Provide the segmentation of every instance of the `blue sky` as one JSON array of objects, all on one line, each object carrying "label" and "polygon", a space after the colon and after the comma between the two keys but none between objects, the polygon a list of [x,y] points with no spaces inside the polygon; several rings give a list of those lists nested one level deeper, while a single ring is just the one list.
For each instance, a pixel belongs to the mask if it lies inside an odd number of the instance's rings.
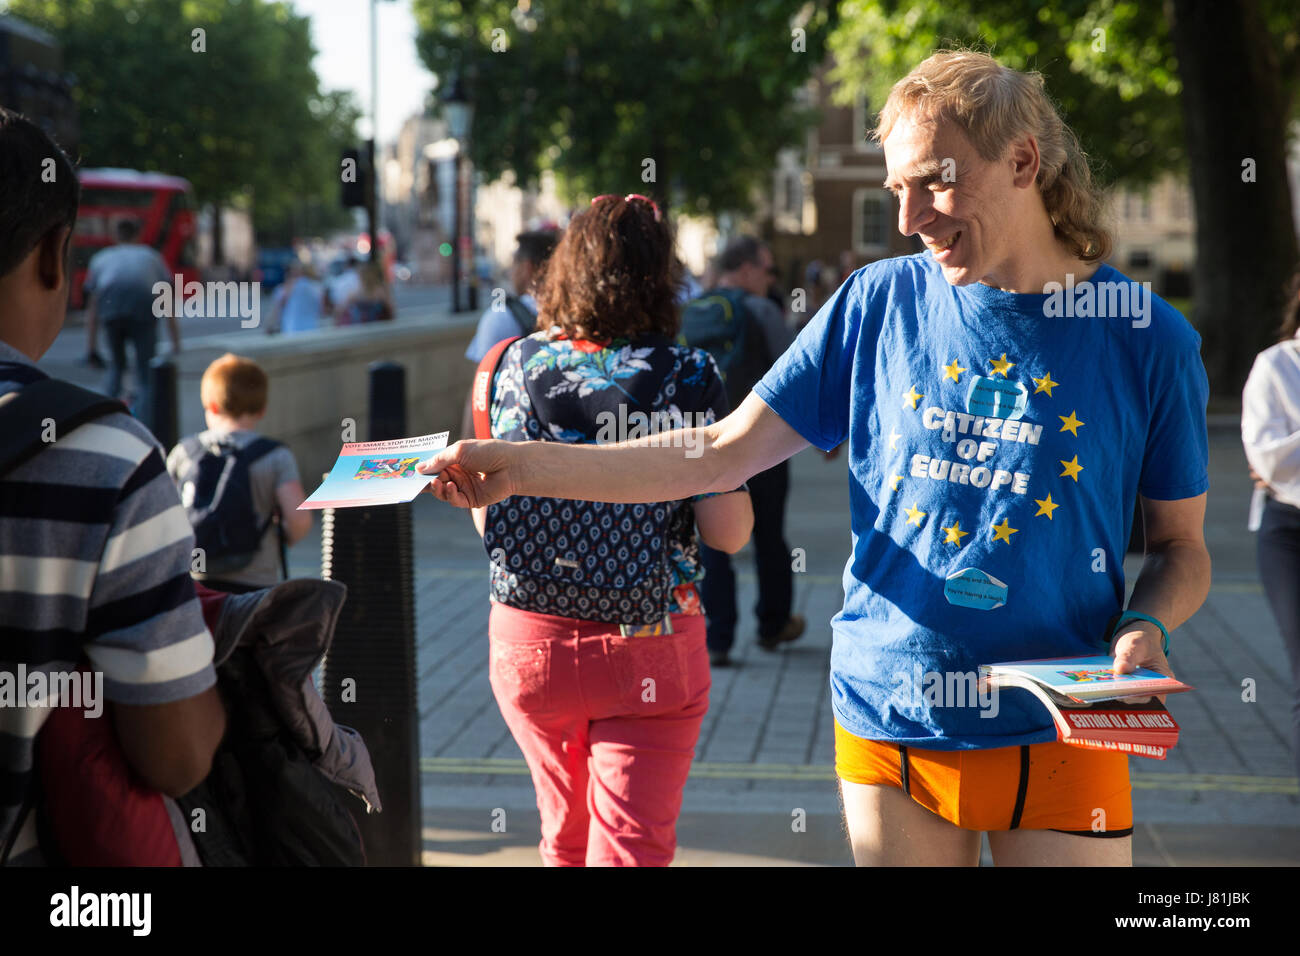
[{"label": "blue sky", "polygon": [[[311,17],[314,42],[318,52],[315,67],[324,89],[351,89],[367,115],[370,109],[369,0],[292,0],[298,13]],[[434,78],[419,60],[414,44],[416,28],[409,0],[378,2],[379,90],[380,96],[378,117],[381,143],[394,139],[405,119],[422,108],[427,94],[434,84]],[[358,133],[366,135],[369,128],[366,118],[358,126]]]}]

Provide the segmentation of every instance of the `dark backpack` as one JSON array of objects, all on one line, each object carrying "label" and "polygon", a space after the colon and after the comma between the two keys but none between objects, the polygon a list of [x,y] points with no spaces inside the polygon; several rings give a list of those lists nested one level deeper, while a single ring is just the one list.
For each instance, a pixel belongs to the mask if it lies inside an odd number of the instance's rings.
[{"label": "dark backpack", "polygon": [[760,380],[772,363],[761,328],[744,303],[747,293],[740,289],[717,288],[688,302],[683,311],[679,343],[704,350],[712,355],[725,385],[731,408],[738,407],[755,383]]},{"label": "dark backpack", "polygon": [[[206,445],[195,435],[181,442],[189,463],[177,480],[190,522],[194,530],[196,547],[202,549],[206,559],[205,574],[214,577],[237,572],[247,567],[255,559],[262,540],[274,519],[274,515],[259,523],[253,500],[250,470],[253,463],[278,447],[280,443],[265,437],[257,438],[241,449],[225,438],[212,445]],[[187,485],[193,485],[192,494],[185,489]]]}]

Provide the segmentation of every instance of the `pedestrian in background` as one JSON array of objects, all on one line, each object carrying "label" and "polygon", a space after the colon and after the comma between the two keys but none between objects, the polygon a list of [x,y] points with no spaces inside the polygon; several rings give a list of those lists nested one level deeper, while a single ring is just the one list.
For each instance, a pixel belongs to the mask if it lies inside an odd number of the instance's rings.
[{"label": "pedestrian in background", "polygon": [[296,262],[290,266],[287,279],[275,290],[272,316],[267,329],[268,333],[292,334],[316,330],[322,327],[325,308],[325,290],[309,266]]},{"label": "pedestrian in background", "polygon": [[[769,296],[775,274],[773,258],[769,248],[750,236],[739,236],[729,241],[715,262],[716,286],[688,304],[683,317],[683,338],[688,344],[710,350],[725,374],[728,399],[735,408],[794,339],[780,308]],[[784,537],[784,519],[789,486],[789,464],[783,461],[753,476],[748,483],[754,511],[753,547],[758,586],[755,607],[760,648],[769,651],[798,638],[806,628],[805,618],[791,613],[793,602],[793,574],[790,549]],[[735,577],[730,555],[705,545],[701,550],[706,573],[701,588],[705,611],[708,617],[708,644],[712,666],[728,666],[738,620]],[[725,313],[735,316],[733,322],[725,322]]]},{"label": "pedestrian in background", "polygon": [[533,294],[536,280],[541,276],[542,268],[554,250],[558,239],[558,233],[548,230],[522,232],[516,237],[517,245],[509,271],[510,290],[504,290],[504,297],[493,294],[493,300],[480,317],[472,340],[466,350],[464,357],[477,364],[493,345],[506,338],[530,334],[535,331],[538,306]]},{"label": "pedestrian in background", "polygon": [[1265,494],[1258,527],[1257,552],[1261,581],[1284,641],[1292,673],[1293,708],[1292,747],[1300,774],[1300,272],[1293,281],[1278,342],[1257,355],[1243,392],[1242,438],[1247,459]]},{"label": "pedestrian in background", "polygon": [[217,590],[240,592],[271,586],[288,577],[285,549],[303,538],[312,528],[312,512],[297,510],[305,496],[295,459],[288,446],[258,434],[255,429],[266,413],[269,384],[265,371],[253,360],[228,353],[210,363],[199,383],[207,429],[183,439],[169,453],[165,467],[180,491],[182,503],[195,530],[196,545],[204,551],[203,567],[192,571],[193,578]]},{"label": "pedestrian in background", "polygon": [[[134,394],[129,402],[135,415],[150,426],[149,365],[156,352],[158,318],[154,310],[154,285],[160,282],[172,284],[171,272],[162,256],[150,246],[137,242],[140,227],[135,220],[121,219],[116,228],[118,243],[95,254],[90,260],[83,288],[88,297],[87,325],[88,363],[95,364],[97,328],[102,323],[110,354],[109,373],[103,390],[113,398],[121,398],[129,344],[134,354]],[[166,313],[173,351],[180,352],[179,321],[169,308]]]},{"label": "pedestrian in background", "polygon": [[341,303],[337,313],[338,325],[349,325],[391,320],[396,315],[391,292],[385,280],[382,268],[378,263],[366,263],[360,270],[360,287]]},{"label": "pedestrian in background", "polygon": [[[503,339],[528,335],[536,330],[538,306],[533,294],[542,274],[542,270],[555,248],[559,238],[559,231],[548,229],[521,232],[516,238],[517,245],[508,275],[511,290],[502,297],[494,290],[491,303],[479,318],[474,335],[465,352],[465,357],[477,365],[491,348]],[[462,413],[461,436],[468,437],[473,433],[469,398]]]},{"label": "pedestrian in background", "polygon": [[[729,553],[743,546],[753,525],[749,497],[743,489],[670,501],[622,504],[517,496],[472,513],[491,559],[490,680],[499,707],[530,768],[542,821],[541,854],[546,865],[669,865],[676,848],[676,821],[711,687],[704,621],[696,588],[702,574],[696,536]],[[604,196],[576,216],[555,252],[539,299],[542,330],[512,342],[479,365],[491,405],[478,410],[480,435],[512,441],[594,444],[621,439],[608,424],[644,415],[710,423],[728,411],[725,390],[709,354],[675,344],[678,278],[671,231],[652,202],[642,197]]]},{"label": "pedestrian in background", "polygon": [[349,252],[340,261],[336,261],[331,267],[332,274],[325,279],[325,308],[332,315],[337,315],[340,306],[361,289],[361,281],[358,268],[359,263],[355,255]]}]

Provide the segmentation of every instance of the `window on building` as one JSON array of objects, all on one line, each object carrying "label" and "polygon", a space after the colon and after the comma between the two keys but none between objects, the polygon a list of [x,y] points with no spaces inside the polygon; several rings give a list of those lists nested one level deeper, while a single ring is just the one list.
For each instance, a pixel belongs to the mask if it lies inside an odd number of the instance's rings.
[{"label": "window on building", "polygon": [[854,194],[853,221],[854,246],[856,251],[869,254],[878,254],[887,251],[888,247],[893,209],[890,195],[883,190],[866,188],[856,190]]},{"label": "window on building", "polygon": [[1146,269],[1152,267],[1152,257],[1150,251],[1145,249],[1136,248],[1130,251],[1128,258],[1128,267],[1135,269]]},{"label": "window on building", "polygon": [[798,170],[782,170],[778,178],[778,190],[777,205],[779,214],[784,217],[798,218],[801,214],[802,208],[802,201],[800,176]]}]

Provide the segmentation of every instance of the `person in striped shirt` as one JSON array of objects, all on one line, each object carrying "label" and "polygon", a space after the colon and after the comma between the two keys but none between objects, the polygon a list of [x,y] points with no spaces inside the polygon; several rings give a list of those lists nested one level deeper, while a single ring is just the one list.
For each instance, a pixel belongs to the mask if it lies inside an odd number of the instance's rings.
[{"label": "person in striped shirt", "polygon": [[[194,537],[156,439],[128,413],[111,413],[56,436],[47,448],[0,476],[0,679],[39,670],[54,676],[85,665],[102,677],[104,719],[111,719],[125,760],[147,785],[170,796],[181,796],[206,777],[226,724],[213,667],[213,640],[205,625],[189,573]],[[37,125],[0,107],[0,410],[20,389],[45,376],[35,366],[64,324],[69,287],[69,242],[77,211],[79,189],[75,171],[64,154]],[[30,802],[34,791],[33,759],[37,735],[51,710],[0,703],[0,859],[16,865],[43,862]]]}]

